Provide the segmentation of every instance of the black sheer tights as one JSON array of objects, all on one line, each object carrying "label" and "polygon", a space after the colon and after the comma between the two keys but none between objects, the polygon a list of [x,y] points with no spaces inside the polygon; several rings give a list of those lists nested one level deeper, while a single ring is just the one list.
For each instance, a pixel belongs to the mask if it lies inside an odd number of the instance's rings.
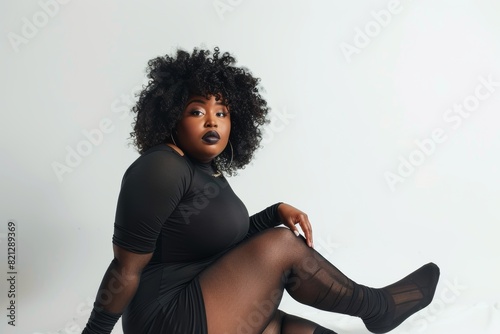
[{"label": "black sheer tights", "polygon": [[285,289],[295,300],[319,309],[361,317],[370,332],[377,333],[385,333],[396,327],[409,316],[429,304],[433,297],[439,276],[439,268],[431,262],[401,280],[387,287],[376,289],[357,284],[346,276],[314,250],[308,247],[302,238],[298,238],[287,228],[276,228],[262,232],[239,245],[224,255],[201,274],[200,281],[206,310],[208,330],[208,334],[318,334],[335,333],[309,321],[285,314],[277,309]]},{"label": "black sheer tights", "polygon": [[279,334],[283,333],[292,334],[337,334],[332,331],[320,326],[313,322],[291,315],[285,313],[278,309],[274,315],[262,334]]}]

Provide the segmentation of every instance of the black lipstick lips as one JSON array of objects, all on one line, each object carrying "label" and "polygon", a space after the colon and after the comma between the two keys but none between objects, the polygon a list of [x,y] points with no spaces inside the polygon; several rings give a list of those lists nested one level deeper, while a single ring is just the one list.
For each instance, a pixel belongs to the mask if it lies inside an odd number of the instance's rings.
[{"label": "black lipstick lips", "polygon": [[220,139],[220,138],[219,134],[215,131],[210,131],[206,133],[205,134],[202,138],[203,141],[209,144],[213,144],[217,143]]}]

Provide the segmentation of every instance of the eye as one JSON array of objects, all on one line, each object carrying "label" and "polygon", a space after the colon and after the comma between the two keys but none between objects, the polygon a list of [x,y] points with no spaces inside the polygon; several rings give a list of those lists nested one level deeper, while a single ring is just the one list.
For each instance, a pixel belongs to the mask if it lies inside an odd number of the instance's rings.
[{"label": "eye", "polygon": [[192,110],[191,112],[190,110],[190,115],[197,116],[199,116],[203,115],[203,112],[199,110]]},{"label": "eye", "polygon": [[222,112],[218,112],[216,115],[219,117],[226,117],[230,114],[229,113],[225,111],[220,111]]}]

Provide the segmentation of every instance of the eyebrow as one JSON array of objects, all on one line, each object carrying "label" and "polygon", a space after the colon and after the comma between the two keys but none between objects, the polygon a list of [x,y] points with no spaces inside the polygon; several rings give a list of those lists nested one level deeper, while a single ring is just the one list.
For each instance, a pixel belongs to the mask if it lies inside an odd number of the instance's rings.
[{"label": "eyebrow", "polygon": [[[186,106],[186,107],[190,105],[192,103],[197,103],[204,104],[208,101],[204,100],[198,99],[191,99],[193,100],[189,100]],[[227,107],[227,105],[223,103],[222,104],[222,100],[219,100],[215,102],[217,103],[215,104],[220,105]]]}]

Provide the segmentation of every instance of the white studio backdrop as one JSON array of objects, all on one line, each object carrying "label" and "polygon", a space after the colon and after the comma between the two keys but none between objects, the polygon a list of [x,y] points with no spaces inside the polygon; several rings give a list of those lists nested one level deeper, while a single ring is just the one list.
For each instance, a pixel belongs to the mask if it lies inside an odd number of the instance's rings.
[{"label": "white studio backdrop", "polygon": [[[229,181],[252,213],[278,201],[285,201],[308,213],[314,229],[315,247],[353,279],[365,285],[384,286],[431,260],[441,266],[442,278],[432,305],[392,332],[398,333],[498,333],[500,329],[499,244],[500,202],[499,153],[500,65],[500,3],[495,1],[417,1],[403,0],[351,1],[281,1],[250,0],[145,1],[9,0],[0,2],[1,99],[0,298],[0,332],[29,334],[80,333],[87,320],[98,285],[112,257],[111,240],[115,208],[121,177],[128,166],[138,155],[128,140],[132,121],[130,109],[145,78],[146,61],[157,56],[172,53],[179,47],[191,51],[195,46],[232,52],[261,82],[272,111],[262,147],[252,164]],[[359,319],[317,311],[285,297],[281,309],[316,321],[340,333],[367,333]],[[15,268],[8,269],[9,222],[15,224]],[[8,323],[12,301],[15,305],[15,327]],[[112,333],[122,333],[120,322]]]}]

